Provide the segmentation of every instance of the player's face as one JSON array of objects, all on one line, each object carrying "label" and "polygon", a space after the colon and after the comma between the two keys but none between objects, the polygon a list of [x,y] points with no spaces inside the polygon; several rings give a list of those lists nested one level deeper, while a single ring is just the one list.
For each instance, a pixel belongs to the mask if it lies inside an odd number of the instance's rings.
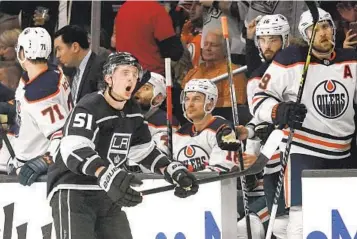
[{"label": "player's face", "polygon": [[202,55],[204,60],[207,61],[216,61],[224,59],[223,40],[217,35],[212,33],[208,33],[206,36],[202,50]]},{"label": "player's face", "polygon": [[124,100],[129,100],[131,97],[136,85],[139,75],[138,69],[134,66],[128,65],[119,65],[115,70],[111,78],[112,79],[107,79],[108,84],[112,86],[112,93],[117,99]]},{"label": "player's face", "polygon": [[197,92],[187,92],[185,95],[184,101],[186,114],[188,118],[190,118],[193,122],[202,120],[205,114],[204,110],[205,100],[205,95],[201,93]]},{"label": "player's face", "polygon": [[152,99],[153,97],[153,86],[149,83],[147,83],[141,87],[140,88],[135,94],[135,97],[139,104],[145,107],[149,107]]},{"label": "player's face", "polygon": [[[323,22],[319,22],[318,21],[316,34],[313,45],[314,49],[315,49],[320,52],[330,52],[333,47],[333,29],[331,25],[328,21],[321,21]],[[309,39],[311,38],[312,34],[312,26],[310,26],[307,30],[307,35]]]},{"label": "player's face", "polygon": [[269,61],[273,59],[275,55],[282,47],[282,41],[281,36],[259,36],[258,41],[258,43],[265,58],[265,59]]},{"label": "player's face", "polygon": [[60,37],[55,38],[54,42],[54,46],[56,57],[62,65],[66,66],[67,67],[76,67],[75,60],[76,58],[74,52],[74,42],[72,45],[68,45],[63,42],[62,37],[63,36],[58,36]]}]

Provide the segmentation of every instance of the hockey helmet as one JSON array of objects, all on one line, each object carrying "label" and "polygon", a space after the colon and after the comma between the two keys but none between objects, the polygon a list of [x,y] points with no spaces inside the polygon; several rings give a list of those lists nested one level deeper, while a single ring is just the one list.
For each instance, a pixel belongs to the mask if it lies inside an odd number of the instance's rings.
[{"label": "hockey helmet", "polygon": [[52,50],[52,41],[50,36],[46,29],[39,27],[27,27],[20,33],[16,47],[17,57],[20,63],[25,60],[20,60],[19,55],[21,49],[23,49],[24,54],[25,58],[33,60],[38,59],[48,59],[49,56]]},{"label": "hockey helmet", "polygon": [[141,79],[143,74],[143,70],[138,60],[135,56],[130,53],[126,52],[114,52],[109,55],[103,67],[103,74],[106,75],[112,75],[114,72],[117,66],[122,65],[130,65],[134,66],[138,69],[139,77],[139,82]]},{"label": "hockey helmet", "polygon": [[282,39],[282,49],[287,46],[288,46],[289,42],[289,39],[290,27],[286,17],[280,14],[276,14],[272,15],[266,15],[262,17],[259,21],[256,26],[255,43],[261,55],[263,54],[260,47],[258,40],[259,36],[267,36],[265,35],[272,36],[279,35]]},{"label": "hockey helmet", "polygon": [[[309,39],[306,32],[307,28],[308,28],[313,25],[313,18],[310,11],[308,10],[304,12],[301,14],[298,28],[301,35],[306,42],[309,42]],[[333,42],[335,42],[336,29],[332,18],[330,14],[324,10],[320,8],[318,8],[319,20],[318,19],[319,22],[324,21],[328,21],[331,26],[333,29]]]},{"label": "hockey helmet", "polygon": [[[183,92],[181,92],[181,98],[180,96],[183,111],[186,118],[185,101],[185,97],[187,92],[198,92],[204,94],[205,96],[204,110],[205,114],[207,114],[212,112],[217,102],[218,96],[218,90],[216,85],[208,79],[191,79],[185,86]],[[207,104],[211,102],[213,102],[213,107],[209,110],[206,109]]]}]

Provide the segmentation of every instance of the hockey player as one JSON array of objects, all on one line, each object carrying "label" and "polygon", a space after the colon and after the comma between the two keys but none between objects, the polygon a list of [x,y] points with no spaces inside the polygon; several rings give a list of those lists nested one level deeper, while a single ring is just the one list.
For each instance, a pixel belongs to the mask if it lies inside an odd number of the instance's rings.
[{"label": "hockey player", "polygon": [[218,96],[218,90],[215,84],[207,79],[193,79],[186,84],[181,96],[182,109],[185,117],[189,122],[182,126],[173,136],[173,154],[175,159],[183,163],[191,172],[203,171],[209,171],[228,172],[237,166],[236,157],[229,152],[221,150],[217,144],[216,133],[219,128],[225,125],[231,125],[230,122],[220,117],[216,117],[212,115]]},{"label": "hockey player", "polygon": [[185,197],[195,194],[198,190],[195,177],[179,162],[172,162],[156,147],[154,142],[151,138],[150,132],[138,105],[132,97],[132,93],[142,74],[142,69],[137,59],[129,53],[123,52],[116,52],[109,56],[104,66],[104,80],[107,86],[104,91],[86,95],[74,108],[67,120],[64,129],[64,136],[61,141],[59,153],[54,164],[50,168],[48,176],[48,189],[50,201],[57,238],[65,235],[69,238],[84,239],[103,239],[132,238],[129,224],[125,212],[120,208],[134,206],[142,202],[142,195],[130,187],[136,185],[142,182],[121,168],[126,160],[131,160],[148,168],[155,173],[164,174],[166,180],[178,185],[175,190],[175,195],[179,197]]},{"label": "hockey player", "polygon": [[16,51],[18,61],[25,72],[22,76],[15,94],[17,115],[16,120],[20,130],[14,140],[14,150],[16,155],[17,165],[16,164],[19,181],[22,185],[30,185],[42,174],[46,174],[49,164],[51,164],[54,154],[58,147],[62,135],[61,131],[71,107],[70,89],[67,81],[63,74],[56,68],[47,64],[47,60],[51,52],[51,38],[47,31],[43,28],[25,28],[19,36]]},{"label": "hockey player", "polygon": [[[144,114],[144,117],[148,122],[149,129],[151,133],[152,138],[156,144],[158,148],[167,154],[167,137],[166,112],[160,108],[161,104],[163,103],[166,98],[165,78],[161,75],[153,72],[150,72],[151,76],[147,83],[141,87],[139,89],[135,94],[135,98],[139,103]],[[173,133],[178,129],[179,123],[173,115]]]},{"label": "hockey player", "polygon": [[[228,172],[237,167],[237,157],[235,152],[225,151],[220,148],[217,142],[217,132],[220,132],[220,128],[225,127],[231,127],[232,123],[220,117],[212,115],[218,96],[218,90],[215,84],[206,79],[193,79],[186,84],[181,97],[182,106],[184,115],[190,122],[182,126],[173,136],[174,145],[173,150],[174,159],[182,162],[191,172],[205,171]],[[267,211],[264,197],[260,197],[264,195],[262,188],[262,183],[256,188],[254,180],[254,189],[249,193],[252,211],[256,212],[251,220],[253,230],[253,238],[259,238],[264,235],[264,229],[259,219],[256,215],[260,215],[264,217],[264,210]],[[238,238],[243,238],[247,227],[241,227],[241,219],[238,223]],[[242,204],[239,199],[238,206],[238,213],[241,214],[245,211],[240,205]],[[255,155],[243,155],[246,160],[256,157]],[[258,202],[259,198],[262,202]]]},{"label": "hockey player", "polygon": [[[357,56],[353,50],[345,49],[335,49],[335,26],[330,14],[319,8],[319,19],[315,38],[313,44],[311,62],[308,70],[301,103],[295,103],[302,73],[308,49],[307,47],[289,47],[280,52],[269,67],[260,81],[254,97],[251,109],[257,119],[263,121],[294,128],[295,132],[291,148],[285,179],[285,198],[287,204],[290,208],[287,232],[289,239],[302,238],[302,206],[301,183],[301,172],[305,169],[322,169],[347,167],[350,160],[350,145],[355,127],[353,117],[354,113],[353,106],[353,99],[356,95],[356,70]],[[313,21],[310,11],[306,11],[301,16],[299,24],[299,32],[308,43],[312,35]],[[285,145],[280,149],[285,150]]]},{"label": "hockey player", "polygon": [[[253,104],[253,98],[255,89],[259,87],[260,80],[264,73],[271,63],[275,55],[282,49],[286,48],[289,44],[289,34],[290,28],[287,20],[282,14],[277,14],[275,15],[267,15],[262,17],[257,24],[255,36],[255,43],[258,49],[263,62],[251,75],[251,78],[248,82],[247,89],[248,103],[251,107]],[[240,134],[238,139],[243,140],[247,138],[247,151],[251,151],[258,155],[260,146],[264,144],[270,133],[275,128],[273,124],[260,121],[253,117],[253,118],[245,128],[240,127],[237,129]],[[281,167],[280,162],[280,155],[278,150],[277,152],[267,164],[264,170],[264,191],[268,207],[270,212],[272,206],[276,185],[279,175],[279,171]],[[287,225],[285,203],[282,192],[279,202],[279,209],[275,223],[274,234],[277,238],[286,238],[286,227]],[[223,149],[227,147],[224,142],[219,142]],[[267,222],[263,225],[266,226]]]}]

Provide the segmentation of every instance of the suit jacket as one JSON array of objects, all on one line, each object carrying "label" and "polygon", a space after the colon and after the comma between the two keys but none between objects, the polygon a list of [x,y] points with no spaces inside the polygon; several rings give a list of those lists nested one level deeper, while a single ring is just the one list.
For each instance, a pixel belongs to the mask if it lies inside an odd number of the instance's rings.
[{"label": "suit jacket", "polygon": [[[92,52],[89,58],[82,76],[79,87],[78,91],[78,95],[77,95],[75,104],[77,104],[81,98],[87,94],[98,91],[100,87],[103,82],[103,77],[102,72],[105,59]],[[64,69],[64,71],[65,75],[69,75],[71,79],[71,84],[72,86],[73,79],[76,73],[76,69],[70,68],[72,69]]]}]

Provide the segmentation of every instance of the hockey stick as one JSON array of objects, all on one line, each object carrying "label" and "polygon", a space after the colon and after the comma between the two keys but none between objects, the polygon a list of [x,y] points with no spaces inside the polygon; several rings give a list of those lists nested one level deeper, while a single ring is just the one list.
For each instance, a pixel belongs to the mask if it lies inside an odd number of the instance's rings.
[{"label": "hockey stick", "polygon": [[[258,173],[262,171],[269,160],[273,155],[278,147],[284,135],[282,130],[276,129],[271,133],[259,155],[257,159],[253,165],[247,169],[242,171],[236,171],[227,173],[223,173],[217,176],[205,178],[197,181],[198,184],[204,184],[224,180],[224,179],[235,178],[248,175],[253,175]],[[144,190],[140,192],[143,196],[146,195],[154,194],[169,191],[175,189],[176,185],[168,185],[166,186],[160,187],[152,189]]]},{"label": "hockey stick", "polygon": [[[212,82],[216,84],[225,79],[228,77],[228,73],[224,73],[224,74],[218,76],[211,79]],[[234,75],[246,72],[247,70],[247,66],[243,66],[241,67],[236,69],[232,71],[233,76]]]},{"label": "hockey stick", "polygon": [[10,154],[11,158],[15,159],[15,153],[11,144],[7,136],[7,134],[3,128],[4,127],[0,126],[1,129],[0,129],[2,136],[3,139],[8,150]]},{"label": "hockey stick", "polygon": [[[239,125],[238,110],[234,84],[232,70],[231,52],[230,48],[228,28],[227,18],[225,16],[221,17],[222,31],[226,42],[227,62],[227,69],[228,77],[230,88],[230,93],[232,108],[233,122],[236,130]],[[252,235],[250,221],[250,213],[247,192],[246,179],[244,175],[240,177],[242,192],[243,190],[243,200],[245,215],[247,229],[247,233],[248,239],[252,239]],[[240,170],[244,171],[243,152],[241,143],[238,148],[238,157],[240,165]]]},{"label": "hockey stick", "polygon": [[169,160],[173,160],[173,152],[172,133],[172,124],[173,120],[172,115],[172,106],[173,108],[172,101],[172,86],[171,67],[171,59],[169,58],[165,58],[165,70],[166,86],[167,98],[166,96],[167,108],[167,125],[168,145],[168,156]]},{"label": "hockey stick", "polygon": [[[295,129],[290,128],[290,130],[286,144],[285,150],[281,164],[282,166],[279,173],[279,177],[274,197],[273,204],[269,221],[266,237],[266,239],[270,239],[271,238],[277,212],[278,206],[278,202],[283,184],[284,177],[287,163],[288,163],[288,159],[290,152],[292,142]],[[310,64],[312,48],[317,28],[317,24],[319,17],[318,10],[315,2],[311,1],[305,1],[310,11],[313,18],[313,29],[311,38],[309,42],[308,54],[304,66],[301,78],[296,102],[300,104],[301,100],[306,80],[307,72]]]}]

